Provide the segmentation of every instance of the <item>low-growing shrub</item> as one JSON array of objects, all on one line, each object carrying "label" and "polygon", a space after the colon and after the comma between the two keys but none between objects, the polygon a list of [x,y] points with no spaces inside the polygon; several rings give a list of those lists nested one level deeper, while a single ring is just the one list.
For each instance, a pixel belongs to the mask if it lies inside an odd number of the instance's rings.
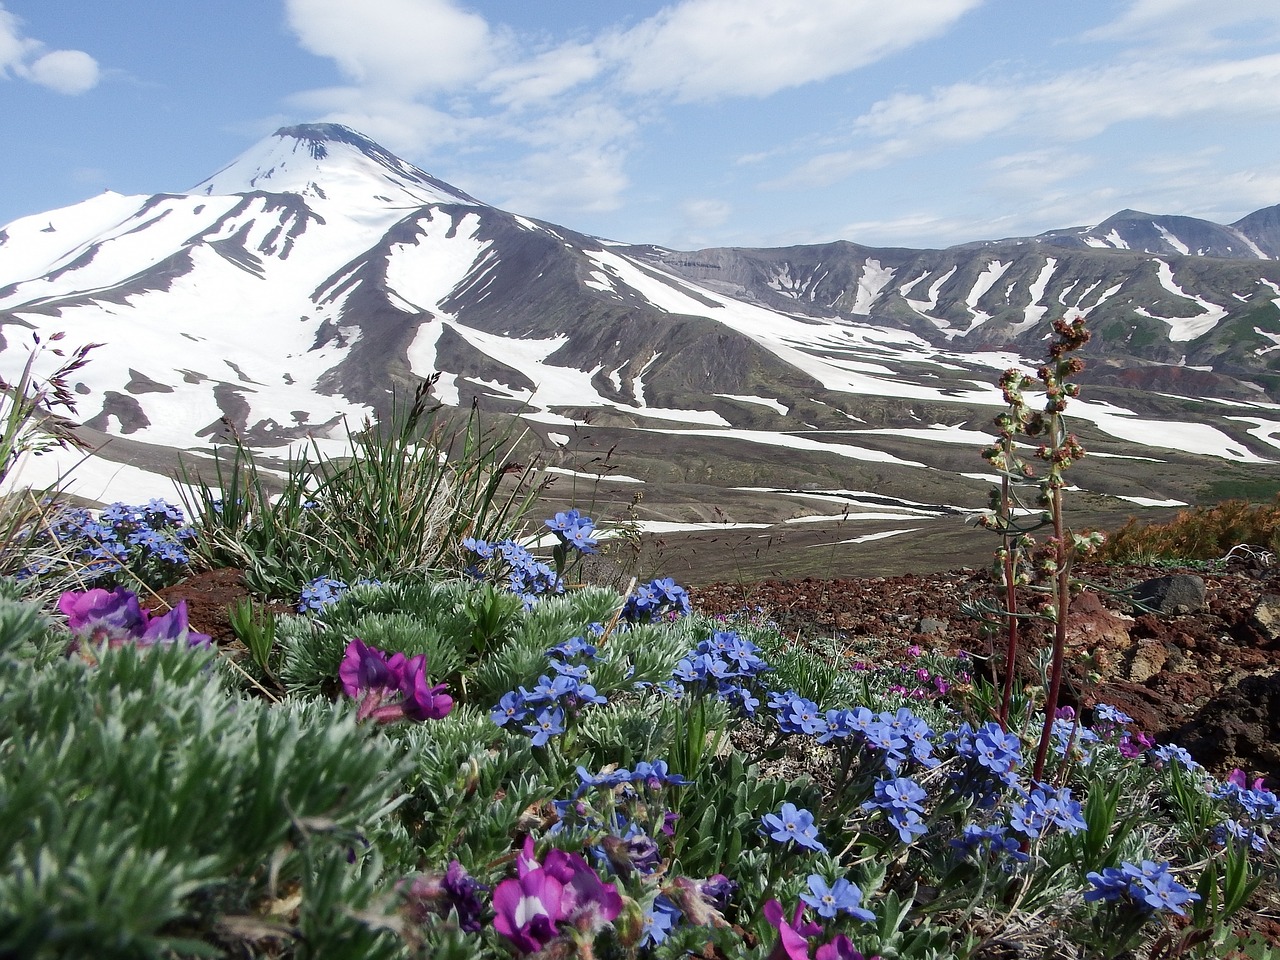
[{"label": "low-growing shrub", "polygon": [[1232,548],[1247,544],[1280,556],[1280,498],[1270,503],[1257,503],[1241,500],[1228,500],[1211,507],[1198,507],[1180,511],[1171,521],[1142,523],[1131,517],[1122,527],[1108,535],[1106,544],[1099,552],[1100,559],[1116,563],[1147,563],[1163,561],[1211,561],[1223,559]]}]

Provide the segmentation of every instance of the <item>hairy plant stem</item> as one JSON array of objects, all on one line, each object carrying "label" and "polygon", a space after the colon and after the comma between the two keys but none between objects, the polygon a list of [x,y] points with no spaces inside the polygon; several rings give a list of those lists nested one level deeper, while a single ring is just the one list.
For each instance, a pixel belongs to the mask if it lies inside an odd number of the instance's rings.
[{"label": "hairy plant stem", "polygon": [[[1016,574],[1013,547],[1009,534],[1009,530],[1012,517],[1010,480],[1006,474],[1001,480],[1001,531],[1003,543],[1003,567],[1005,595],[1006,650],[1002,699],[998,717],[1001,728],[1008,732],[1008,716],[1011,707],[1014,675],[1019,638],[1019,631],[1016,589]],[[1012,438],[1006,438],[1005,447],[1012,454]]]},{"label": "hairy plant stem", "polygon": [[1061,689],[1067,634],[1067,620],[1070,598],[1071,559],[1064,529],[1061,485],[1054,485],[1051,492],[1052,513],[1055,541],[1055,582],[1054,586],[1055,626],[1050,678],[1044,708],[1045,717],[1033,771],[1033,780],[1041,781]]}]

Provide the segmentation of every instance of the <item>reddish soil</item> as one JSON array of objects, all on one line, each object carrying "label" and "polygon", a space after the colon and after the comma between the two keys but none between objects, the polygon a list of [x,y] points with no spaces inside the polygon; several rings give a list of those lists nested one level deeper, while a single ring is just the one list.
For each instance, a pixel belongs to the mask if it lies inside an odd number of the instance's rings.
[{"label": "reddish soil", "polygon": [[[1100,566],[1082,567],[1079,577],[1093,586],[1073,601],[1063,700],[1081,708],[1104,702],[1118,706],[1159,742],[1178,742],[1214,773],[1224,774],[1236,765],[1280,787],[1280,632],[1267,629],[1266,609],[1270,600],[1280,613],[1280,569],[1251,570],[1241,566],[1219,572],[1190,571],[1204,580],[1207,606],[1203,611],[1173,615],[1142,613],[1115,592],[1176,571],[1161,568]],[[832,636],[847,640],[850,646],[916,645],[967,653],[994,668],[1003,655],[1003,637],[983,638],[980,622],[963,608],[996,599],[989,573],[965,569],[948,573],[836,580],[767,581],[748,584],[713,584],[693,591],[696,607],[713,614],[759,606],[788,634],[803,637]],[[1018,672],[1035,683],[1029,653],[1050,643],[1044,626],[1031,623],[1025,630]],[[1024,610],[1039,602],[1034,594],[1020,592],[1020,604]]]}]

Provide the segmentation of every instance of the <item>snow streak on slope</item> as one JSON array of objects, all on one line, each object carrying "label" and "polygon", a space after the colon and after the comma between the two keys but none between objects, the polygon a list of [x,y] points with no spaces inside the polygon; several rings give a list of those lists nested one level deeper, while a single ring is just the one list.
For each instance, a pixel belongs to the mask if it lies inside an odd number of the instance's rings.
[{"label": "snow streak on slope", "polygon": [[1213,329],[1229,313],[1226,309],[1197,296],[1188,293],[1180,288],[1174,279],[1171,266],[1165,261],[1157,259],[1159,282],[1164,289],[1180,297],[1193,301],[1205,311],[1202,315],[1189,318],[1172,318],[1155,316],[1141,307],[1134,308],[1138,313],[1149,318],[1158,319],[1170,326],[1169,339],[1175,342],[1181,342],[1193,340]]},{"label": "snow streak on slope", "polygon": [[1044,266],[1036,279],[1031,284],[1029,289],[1031,301],[1024,309],[1024,318],[1022,322],[1013,326],[1016,332],[1033,327],[1042,320],[1049,308],[1043,301],[1048,284],[1056,268],[1058,261],[1053,258],[1047,258]]},{"label": "snow streak on slope", "polygon": [[439,309],[439,303],[448,297],[468,274],[490,245],[488,241],[476,240],[481,221],[477,214],[466,214],[455,226],[453,218],[437,210],[427,209],[414,220],[420,231],[412,243],[392,244],[387,260],[386,279],[389,289],[406,303],[419,310],[434,313]]},{"label": "snow streak on slope", "polygon": [[884,268],[878,260],[868,258],[863,265],[858,284],[857,294],[854,305],[850,308],[850,312],[856,315],[869,315],[873,305],[884,289],[891,282],[895,272],[894,268]]},{"label": "snow streak on slope", "polygon": [[0,284],[39,276],[50,271],[59,260],[70,259],[69,254],[103,232],[115,226],[135,212],[148,199],[141,196],[125,196],[108,191],[82,203],[15,220],[0,232]]},{"label": "snow streak on slope", "polygon": [[[965,301],[970,311],[973,315],[973,321],[966,333],[970,332],[990,319],[990,315],[977,308],[978,302],[987,293],[1012,265],[1014,261],[1004,262],[998,260],[989,263],[976,280]],[[948,332],[949,337],[955,334]]]}]

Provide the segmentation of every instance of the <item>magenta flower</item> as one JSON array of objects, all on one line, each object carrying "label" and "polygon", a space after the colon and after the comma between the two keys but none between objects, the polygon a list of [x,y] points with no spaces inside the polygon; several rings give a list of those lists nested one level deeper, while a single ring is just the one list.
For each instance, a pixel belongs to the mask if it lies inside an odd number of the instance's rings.
[{"label": "magenta flower", "polygon": [[802,920],[804,908],[803,904],[797,905],[792,920],[787,923],[780,902],[774,898],[763,903],[762,912],[769,923],[779,930],[779,940],[765,960],[809,960],[809,949],[808,938],[822,933],[822,927],[815,923]]},{"label": "magenta flower", "polygon": [[845,934],[839,934],[830,941],[817,949],[814,960],[866,960],[862,954],[855,948],[851,940]]},{"label": "magenta flower", "polygon": [[60,597],[56,606],[68,619],[68,627],[75,638],[74,651],[82,641],[94,644],[107,643],[114,648],[129,642],[145,646],[159,643],[168,644],[185,640],[189,646],[204,646],[212,641],[208,635],[190,631],[185,600],[165,614],[153,617],[149,609],[141,608],[135,594],[120,586],[111,591],[97,588],[86,591],[66,591]]},{"label": "magenta flower", "polygon": [[1243,770],[1239,768],[1233,768],[1229,774],[1226,782],[1233,784],[1246,791],[1251,789],[1255,791],[1260,791],[1265,789],[1264,778],[1258,777],[1250,785],[1247,773]]},{"label": "magenta flower", "polygon": [[400,691],[404,697],[403,712],[408,719],[423,721],[430,719],[441,719],[448,715],[453,705],[453,698],[444,692],[447,688],[444,683],[430,685],[427,676],[425,655],[419,655],[405,662],[400,679]]},{"label": "magenta flower", "polygon": [[389,668],[387,655],[382,651],[368,646],[357,637],[348,644],[339,671],[339,675],[344,691],[349,697],[356,698],[364,691],[379,687],[398,688],[398,680]]},{"label": "magenta flower", "polygon": [[349,642],[339,669],[339,675],[345,695],[360,700],[357,719],[373,718],[377,723],[387,723],[404,718],[415,720],[442,719],[452,710],[453,699],[444,692],[446,684],[431,685],[428,680],[424,653],[408,659],[401,651],[390,655],[355,638]]},{"label": "magenta flower", "polygon": [[541,863],[537,860],[531,836],[517,858],[517,877],[502,881],[493,893],[494,928],[523,953],[537,952],[558,935],[560,922],[568,924],[581,933],[590,935],[615,918],[621,910],[622,900],[614,884],[605,884],[580,855],[552,848]]},{"label": "magenta flower", "polygon": [[185,639],[189,646],[203,646],[211,643],[211,637],[205,634],[193,632],[189,630],[186,601],[182,600],[166,614],[156,617],[151,617],[149,611],[143,610],[144,616],[150,617],[142,635],[138,640],[139,645],[147,645],[158,643],[173,643]]},{"label": "magenta flower", "polygon": [[496,931],[507,939],[522,953],[534,953],[554,939],[558,932],[556,923],[560,916],[563,885],[544,870],[536,869],[514,879],[508,879],[499,883],[493,894],[493,906],[496,915],[493,924]]},{"label": "magenta flower", "polygon": [[99,643],[106,641],[118,643],[137,638],[145,628],[146,622],[135,594],[122,587],[109,591],[99,588],[83,591],[66,591],[60,597],[57,604],[58,610],[68,617],[68,627],[78,639]]}]

